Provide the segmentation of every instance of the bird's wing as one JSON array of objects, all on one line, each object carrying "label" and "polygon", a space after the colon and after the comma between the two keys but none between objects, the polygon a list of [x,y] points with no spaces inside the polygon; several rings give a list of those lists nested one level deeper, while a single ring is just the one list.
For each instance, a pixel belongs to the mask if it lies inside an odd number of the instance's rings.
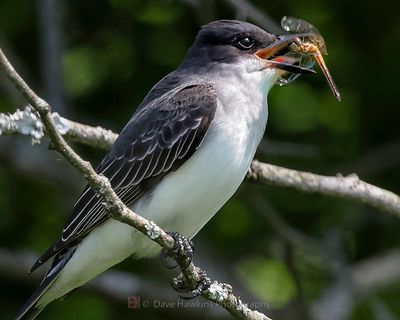
[{"label": "bird's wing", "polygon": [[[97,172],[103,174],[109,179],[114,190],[124,203],[129,206],[139,197],[154,186],[167,174],[178,169],[197,150],[204,138],[215,113],[217,102],[216,94],[212,86],[206,84],[202,85],[193,85],[175,89],[173,94],[168,93],[155,100],[148,106],[139,110],[125,127],[114,144],[112,149],[97,168]],[[101,203],[102,201],[88,185],[77,202],[72,214],[65,225],[62,235],[40,258],[30,270],[34,270],[54,255],[61,253],[77,244],[92,230],[108,219],[108,215]]]}]

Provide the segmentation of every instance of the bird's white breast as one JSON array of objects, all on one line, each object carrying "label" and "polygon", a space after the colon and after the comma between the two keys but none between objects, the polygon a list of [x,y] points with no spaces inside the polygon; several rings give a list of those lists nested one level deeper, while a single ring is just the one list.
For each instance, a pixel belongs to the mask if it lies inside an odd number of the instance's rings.
[{"label": "bird's white breast", "polygon": [[[226,76],[229,80],[213,83],[219,98],[219,104],[214,118],[204,140],[199,148],[192,157],[175,172],[168,175],[154,191],[151,200],[137,203],[132,209],[149,219],[154,221],[167,231],[176,231],[191,239],[225,203],[233,194],[244,179],[265,129],[268,111],[267,106],[267,92],[275,81],[275,76],[272,80],[264,72],[246,72],[240,69],[249,67],[246,65],[238,67],[237,73],[238,77]],[[142,244],[134,255],[143,256],[152,254],[153,247],[148,246],[148,240],[144,239]]]}]

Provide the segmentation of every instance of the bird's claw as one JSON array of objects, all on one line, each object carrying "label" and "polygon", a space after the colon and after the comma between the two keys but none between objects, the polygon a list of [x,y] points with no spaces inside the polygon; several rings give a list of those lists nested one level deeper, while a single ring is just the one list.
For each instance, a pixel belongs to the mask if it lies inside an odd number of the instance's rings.
[{"label": "bird's claw", "polygon": [[161,260],[163,264],[166,268],[172,269],[177,266],[176,260],[183,261],[184,263],[184,268],[188,267],[191,262],[192,262],[194,250],[194,245],[191,240],[186,238],[177,232],[167,232],[175,241],[174,247],[171,251],[162,250],[161,256]]},{"label": "bird's claw", "polygon": [[198,269],[198,273],[200,278],[195,287],[190,287],[192,288],[188,288],[186,282],[182,274],[180,274],[172,279],[172,283],[171,284],[174,290],[180,293],[185,293],[188,295],[179,295],[179,297],[186,300],[190,300],[196,298],[209,288],[211,284],[211,279],[207,275],[205,271]]},{"label": "bird's claw", "polygon": [[[193,260],[194,246],[191,240],[186,238],[177,232],[166,232],[176,241],[173,249],[168,251],[164,249],[161,254],[161,259],[164,266],[171,269],[176,267],[178,263],[185,270]],[[172,279],[172,284],[173,289],[180,293],[184,293],[188,295],[178,295],[183,299],[193,299],[200,295],[211,286],[211,280],[207,277],[207,273],[197,267],[197,272],[199,276],[199,280],[192,286],[188,286],[182,274],[180,274],[176,277]]]}]

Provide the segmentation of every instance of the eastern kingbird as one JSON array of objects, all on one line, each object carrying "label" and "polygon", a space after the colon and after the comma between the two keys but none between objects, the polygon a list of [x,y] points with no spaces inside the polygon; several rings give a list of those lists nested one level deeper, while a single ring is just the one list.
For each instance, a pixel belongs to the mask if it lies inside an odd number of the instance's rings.
[{"label": "eastern kingbird", "polygon": [[[300,35],[274,35],[246,22],[227,20],[219,20],[208,24],[201,29],[183,61],[177,69],[165,77],[151,89],[96,170],[108,178],[113,188],[125,204],[131,207],[133,211],[155,222],[165,230],[178,232],[190,240],[230,198],[244,179],[265,129],[267,120],[267,95],[270,89],[283,74],[312,72],[299,65],[293,54],[287,55],[290,50],[290,43]],[[38,288],[19,313],[17,319],[33,319],[46,305],[79,287],[114,265],[131,256],[139,258],[152,256],[160,252],[160,247],[138,231],[124,223],[111,219],[102,206],[102,201],[90,187],[86,188],[76,203],[72,214],[66,223],[61,235],[31,268],[31,272],[53,257],[53,261],[50,269]]]}]

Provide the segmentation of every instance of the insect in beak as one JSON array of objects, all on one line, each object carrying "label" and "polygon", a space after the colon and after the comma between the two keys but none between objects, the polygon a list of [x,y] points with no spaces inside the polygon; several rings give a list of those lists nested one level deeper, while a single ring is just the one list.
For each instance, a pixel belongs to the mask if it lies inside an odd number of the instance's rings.
[{"label": "insect in beak", "polygon": [[281,23],[282,28],[287,31],[299,33],[299,32],[308,33],[310,36],[303,37],[299,37],[293,41],[290,45],[290,49],[294,52],[296,52],[312,56],[317,63],[321,69],[335,97],[339,101],[341,101],[341,96],[339,91],[328,69],[322,56],[327,54],[325,42],[323,38],[317,29],[312,25],[304,20],[286,16],[282,18]]}]

